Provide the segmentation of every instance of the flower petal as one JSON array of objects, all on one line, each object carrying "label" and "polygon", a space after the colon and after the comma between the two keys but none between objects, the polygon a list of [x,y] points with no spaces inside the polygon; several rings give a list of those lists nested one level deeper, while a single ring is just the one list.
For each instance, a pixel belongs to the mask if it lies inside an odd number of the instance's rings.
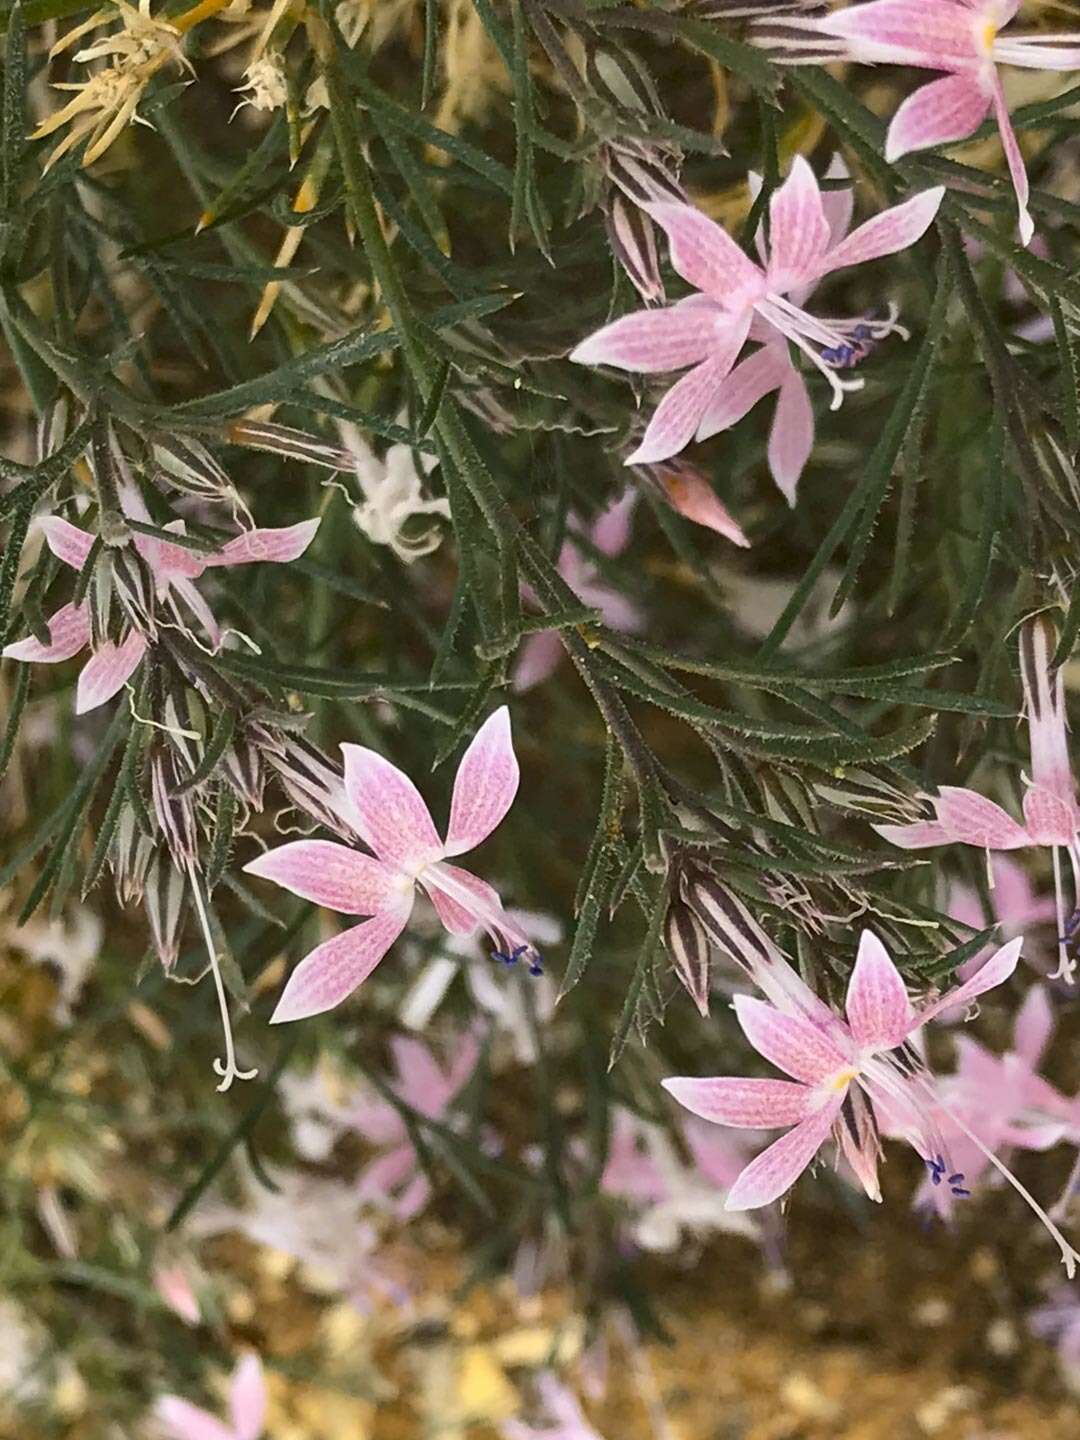
[{"label": "flower petal", "polygon": [[1028,209],[1029,183],[1024,160],[1010,117],[1003,89],[1000,80],[995,71],[993,97],[993,105],[1004,152],[1016,196],[1018,212],[1018,229],[1022,246],[1029,246],[1034,234],[1034,223]]},{"label": "flower petal", "polygon": [[820,272],[820,265],[831,239],[817,180],[807,160],[802,155],[796,155],[787,178],[772,195],[770,202],[769,261],[766,274],[770,292],[784,294],[794,287],[811,282]]},{"label": "flower petal", "polygon": [[775,1141],[746,1167],[735,1182],[728,1195],[725,1208],[733,1211],[757,1208],[777,1199],[787,1191],[808,1166],[828,1136],[840,1109],[842,1096],[829,1101],[821,1110],[805,1119],[793,1129]]},{"label": "flower petal", "polygon": [[528,635],[523,641],[515,659],[511,674],[511,685],[515,692],[522,693],[547,679],[556,669],[563,653],[563,647],[556,631],[544,631]]},{"label": "flower petal", "polygon": [[177,1396],[164,1396],[159,1399],[154,1408],[154,1417],[164,1428],[170,1440],[236,1440],[231,1431],[220,1421],[208,1412]]},{"label": "flower petal", "polygon": [[44,534],[49,548],[61,561],[77,570],[82,569],[93,547],[95,537],[58,516],[43,516],[38,523]]},{"label": "flower petal", "polygon": [[807,1086],[790,1081],[720,1077],[708,1078],[672,1077],[661,1082],[664,1088],[682,1105],[694,1114],[714,1123],[741,1128],[766,1129],[796,1124],[807,1117],[813,1107],[815,1096]]},{"label": "flower petal", "polygon": [[343,914],[374,915],[402,898],[401,875],[380,861],[335,842],[315,840],[289,842],[266,852],[244,866],[244,872],[269,880],[302,897],[326,908]]},{"label": "flower petal", "polygon": [[697,364],[709,354],[715,343],[717,332],[725,327],[727,316],[718,306],[677,304],[664,309],[638,312],[620,318],[585,339],[571,353],[569,358],[579,364],[606,365],[645,374],[673,371]]},{"label": "flower petal", "polygon": [[923,821],[902,825],[876,824],[871,827],[884,839],[901,848],[908,849],[930,848],[949,843],[952,837],[946,831],[944,826],[936,821]]},{"label": "flower petal", "polygon": [[1043,984],[1035,984],[1028,992],[1016,1015],[1013,1034],[1013,1049],[1032,1071],[1037,1067],[1048,1044],[1056,1023],[1049,992]]},{"label": "flower petal", "polygon": [[751,318],[748,311],[737,316],[727,330],[717,334],[715,347],[709,358],[686,374],[668,391],[653,414],[639,448],[626,460],[626,464],[649,464],[671,458],[684,448],[692,439],[717,388],[729,374],[746,338]]},{"label": "flower petal", "polygon": [[1031,844],[1030,836],[1003,808],[974,791],[966,788],[942,786],[934,803],[937,818],[950,840],[994,850],[1019,848]]},{"label": "flower petal", "polygon": [[265,1415],[267,1398],[262,1366],[257,1355],[250,1353],[243,1356],[237,1365],[233,1375],[230,1393],[230,1410],[236,1440],[258,1440],[262,1432]]},{"label": "flower petal", "polygon": [[749,547],[750,542],[741,528],[717,496],[705,476],[690,465],[683,462],[674,462],[670,466],[662,464],[657,467],[657,477],[672,507],[680,514],[694,523],[710,529],[743,548]]},{"label": "flower petal", "polygon": [[492,833],[511,807],[519,785],[520,773],[513,747],[509,709],[504,705],[489,716],[472,740],[459,765],[454,785],[447,836],[443,854],[450,856],[461,855],[473,849]]},{"label": "flower petal", "polygon": [[480,926],[500,945],[505,942],[522,943],[526,939],[503,909],[499,895],[488,883],[460,867],[441,862],[427,867],[420,880],[444,927],[453,935],[472,935]]},{"label": "flower petal", "polygon": [[[849,182],[843,189],[830,189],[822,192],[822,205],[830,232],[830,244],[835,245],[845,236],[850,226],[854,203],[854,190]],[[850,171],[841,153],[837,152],[833,156],[825,173],[825,180],[850,180]]]},{"label": "flower petal", "polygon": [[346,793],[354,810],[358,832],[380,859],[412,874],[442,854],[442,843],[426,804],[407,775],[374,750],[352,744],[342,744]]},{"label": "flower petal", "polygon": [[146,652],[147,645],[143,636],[133,629],[119,645],[107,641],[97,649],[81,671],[77,683],[75,713],[83,714],[105,703],[117,694],[137,668]]},{"label": "flower petal", "polygon": [[1023,937],[1017,937],[991,955],[978,971],[961,984],[947,991],[938,999],[919,1011],[918,1021],[921,1026],[944,1009],[967,1003],[979,995],[1001,984],[1013,974],[1019,961],[1023,944]]},{"label": "flower petal", "polygon": [[1059,795],[1040,785],[1033,785],[1026,791],[1023,802],[1023,810],[1026,830],[1031,842],[1038,845],[1069,846],[1075,837],[1080,817],[1074,801],[1067,801]]},{"label": "flower petal", "polygon": [[909,152],[966,138],[982,123],[992,102],[992,94],[972,74],[953,74],[922,86],[902,103],[890,124],[886,141],[886,159],[891,163]]},{"label": "flower petal", "polygon": [[297,1020],[330,1010],[347,998],[368,976],[404,930],[411,909],[411,905],[376,915],[319,945],[305,957],[293,972],[271,1018],[273,1024]]},{"label": "flower petal", "polygon": [[862,224],[826,255],[819,273],[823,275],[851,265],[858,264],[903,250],[917,241],[927,229],[936,215],[945,191],[942,185],[921,192],[902,204],[887,209]]},{"label": "flower petal", "polygon": [[1,653],[3,657],[30,663],[59,663],[72,657],[89,643],[91,631],[88,607],[67,604],[47,619],[51,642],[45,646],[34,635],[5,646]]},{"label": "flower petal", "polygon": [[798,371],[792,366],[780,389],[768,443],[768,462],[773,479],[790,506],[794,507],[798,482],[814,445],[815,427],[813,409],[806,383]]},{"label": "flower petal", "polygon": [[815,24],[817,31],[847,40],[849,58],[864,63],[887,63],[940,70],[975,69],[979,63],[975,35],[975,23],[970,8],[947,0],[872,0],[872,3],[855,5],[830,13]]},{"label": "flower petal", "polygon": [[725,430],[742,419],[759,400],[782,384],[793,368],[784,345],[766,344],[736,366],[719,389],[715,398],[708,406],[698,428],[695,439],[702,441]]},{"label": "flower petal", "polygon": [[808,1084],[816,1084],[846,1067],[851,1057],[843,1052],[832,1038],[808,1020],[798,1016],[785,1014],[763,1001],[744,995],[735,995],[734,1006],[739,1023],[750,1044],[763,1056],[791,1076]]},{"label": "flower petal", "polygon": [[219,551],[206,557],[204,562],[207,567],[219,567],[261,562],[286,563],[301,556],[311,543],[319,527],[320,519],[316,518],[289,527],[259,528],[247,531],[226,543]]},{"label": "flower petal", "polygon": [[888,1049],[900,1044],[910,1028],[914,1013],[903,981],[893,961],[878,938],[866,929],[861,937],[855,966],[850,978],[846,999],[846,1015],[852,1034],[859,1045],[875,1049]]},{"label": "flower petal", "polygon": [[759,267],[750,260],[726,231],[694,206],[674,203],[658,203],[643,207],[668,235],[672,267],[695,288],[732,308],[763,291],[764,277]]}]

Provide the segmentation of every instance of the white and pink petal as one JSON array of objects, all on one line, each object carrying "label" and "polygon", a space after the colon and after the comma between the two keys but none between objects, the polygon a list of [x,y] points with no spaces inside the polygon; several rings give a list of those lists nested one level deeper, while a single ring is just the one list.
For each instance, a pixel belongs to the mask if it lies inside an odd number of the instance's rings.
[{"label": "white and pink petal", "polygon": [[347,930],[318,946],[305,957],[293,972],[271,1018],[271,1023],[277,1024],[298,1020],[333,1009],[351,995],[368,977],[404,930],[412,905],[382,913]]},{"label": "white and pink petal", "polygon": [[410,778],[383,756],[369,748],[343,743],[345,786],[358,832],[378,858],[414,877],[423,866],[438,858],[443,852],[442,842],[426,804]]},{"label": "white and pink petal", "polygon": [[444,850],[445,855],[457,856],[473,849],[492,833],[510,809],[518,789],[520,773],[513,747],[509,709],[504,705],[489,716],[472,740],[459,765],[454,784],[448,830]]},{"label": "white and pink petal", "polygon": [[244,866],[244,872],[270,881],[325,908],[346,914],[373,915],[387,908],[401,905],[409,882],[396,870],[380,861],[336,842],[317,840],[302,840],[287,843],[266,852]]}]

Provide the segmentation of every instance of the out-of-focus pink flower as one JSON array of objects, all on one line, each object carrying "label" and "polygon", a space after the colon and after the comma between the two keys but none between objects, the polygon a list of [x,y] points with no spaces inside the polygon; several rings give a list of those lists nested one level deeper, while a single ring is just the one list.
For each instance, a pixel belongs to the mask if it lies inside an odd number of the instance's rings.
[{"label": "out-of-focus pink flower", "polygon": [[508,811],[518,789],[519,771],[512,744],[509,712],[504,705],[485,721],[462,757],[455,780],[447,837],[441,839],[425,802],[408,776],[377,752],[353,744],[343,744],[346,795],[352,811],[352,826],[374,853],[370,856],[333,841],[299,840],[271,850],[243,868],[338,913],[372,917],[314,948],[294,970],[272,1017],[272,1024],[299,1019],[334,1008],[364,981],[402,933],[412,913],[418,884],[428,895],[446,931],[465,936],[481,926],[499,948],[516,957],[532,951],[528,941],[504,911],[498,895],[486,882],[446,860],[475,848],[492,833]]},{"label": "out-of-focus pink flower", "polygon": [[[75,711],[82,714],[111,700],[135,672],[161,624],[189,630],[189,621],[178,605],[182,600],[215,646],[221,645],[222,631],[194,583],[209,568],[263,562],[286,563],[304,554],[320,524],[317,518],[284,528],[248,530],[213,551],[196,550],[139,533],[133,535],[132,544],[152,575],[159,614],[141,606],[124,607],[126,623],[117,640],[95,636],[90,602],[68,603],[46,620],[51,637],[47,645],[33,635],[4,647],[2,656],[30,663],[60,663],[90,645],[93,654],[78,676]],[[39,522],[49,548],[62,562],[81,572],[94,547],[95,537],[59,516],[44,516]],[[149,524],[152,519],[135,486],[124,486],[120,492],[124,512],[130,519]],[[163,527],[181,537],[185,535],[184,521],[176,520]]]},{"label": "out-of-focus pink flower", "polygon": [[947,72],[944,78],[930,82],[905,99],[891,121],[886,140],[886,159],[891,162],[910,152],[962,140],[973,134],[993,110],[1017,200],[1019,234],[1024,245],[1031,241],[1035,227],[1028,211],[1029,183],[997,68],[1000,64],[1044,71],[1080,70],[1080,34],[1035,32],[1030,34],[1001,33],[1016,16],[1021,0],[873,0],[807,17],[785,17],[785,27],[794,36],[825,37],[839,42],[834,57],[869,64],[887,63]]},{"label": "out-of-focus pink flower", "polygon": [[[586,528],[577,516],[571,516],[568,525],[569,533],[560,551],[557,567],[561,576],[585,605],[597,609],[610,628],[632,633],[641,628],[642,616],[637,606],[604,580],[577,542],[576,536],[583,536],[604,556],[620,554],[629,541],[636,493],[631,489]],[[547,678],[557,666],[563,650],[558,634],[550,630],[529,635],[522,645],[513,669],[512,684],[516,691],[523,692]]]},{"label": "out-of-focus pink flower", "polygon": [[[678,454],[709,420],[710,412],[729,395],[736,361],[754,326],[796,345],[829,382],[837,409],[846,390],[860,387],[862,381],[842,381],[837,374],[859,356],[862,333],[875,340],[895,328],[893,319],[817,320],[787,297],[807,290],[829,273],[907,248],[922,236],[937,212],[944,190],[936,186],[874,217],[837,243],[830,228],[816,177],[805,159],[797,156],[787,179],[771,197],[768,256],[763,268],[750,259],[721,227],[694,207],[675,203],[650,204],[647,211],[667,234],[673,268],[699,292],[668,307],[630,314],[602,328],[577,346],[570,358],[580,364],[613,366],[646,375],[687,369],[661,401],[628,464],[653,464]],[[773,384],[758,388],[757,372],[770,366],[772,351],[766,345],[741,372],[741,387],[750,396],[742,413]],[[784,416],[785,445],[806,447],[807,415]],[[792,406],[806,392],[789,390]]]},{"label": "out-of-focus pink flower", "polygon": [[[990,872],[992,883],[990,897],[993,914],[1001,939],[1007,940],[1024,933],[1031,927],[1054,921],[1056,907],[1052,897],[1038,895],[1032,884],[1026,867],[1004,854],[996,854],[991,858]],[[977,931],[986,928],[986,919],[980,898],[976,891],[963,884],[954,884],[949,891],[947,912],[952,918]],[[985,947],[956,970],[959,979],[965,979],[979,968],[991,951]],[[938,1018],[944,1022],[951,1017],[943,1015]]]},{"label": "out-of-focus pink flower", "polygon": [[154,1413],[170,1440],[259,1440],[263,1430],[266,1406],[266,1393],[261,1361],[252,1353],[239,1360],[233,1375],[230,1393],[230,1422],[224,1423],[205,1410],[177,1396],[162,1396],[155,1405]]},{"label": "out-of-focus pink flower", "polygon": [[[948,1106],[939,1119],[953,1173],[963,1174],[962,1192],[972,1191],[991,1168],[987,1153],[1000,1154],[1014,1148],[1044,1150],[1058,1143],[1068,1133],[1075,1105],[1040,1076],[1037,1070],[1052,1035],[1054,1020],[1049,994],[1042,985],[1031,987],[1015,1018],[1011,1050],[1001,1057],[991,1052],[973,1038],[963,1034],[956,1038],[958,1065],[955,1074],[941,1078],[940,1091]],[[915,1197],[916,1205],[932,1205],[943,1215],[950,1214],[957,1195],[955,1188],[941,1182],[948,1178],[931,1169]],[[963,1118],[963,1126],[956,1125],[953,1114]]]},{"label": "out-of-focus pink flower", "polygon": [[546,1413],[545,1421],[538,1425],[532,1425],[515,1418],[504,1420],[500,1427],[504,1440],[604,1440],[588,1422],[577,1399],[552,1371],[538,1375],[536,1385]]},{"label": "out-of-focus pink flower", "polygon": [[1076,840],[1080,819],[1068,748],[1067,723],[1062,672],[1050,668],[1057,638],[1047,617],[1041,615],[1021,626],[1019,645],[1032,770],[1023,801],[1024,824],[1017,822],[1003,808],[971,789],[943,785],[933,800],[935,820],[903,825],[874,825],[875,831],[892,843],[908,850],[961,842],[993,852],[1037,846],[1051,848],[1054,869],[1059,965],[1053,977],[1072,983],[1077,962],[1068,954],[1069,930],[1062,885],[1060,850],[1069,856],[1074,882],[1074,902],[1080,899],[1080,849]]},{"label": "out-of-focus pink flower", "polygon": [[165,1304],[189,1326],[197,1326],[201,1320],[201,1309],[188,1273],[184,1266],[178,1263],[157,1265],[152,1273],[154,1288]]},{"label": "out-of-focus pink flower", "polygon": [[906,1046],[903,1057],[892,1055],[945,1006],[964,1003],[1009,978],[1018,962],[1021,942],[1016,940],[999,950],[975,977],[916,1010],[909,999],[903,980],[879,939],[864,930],[846,998],[846,1020],[825,1008],[822,1023],[741,994],[733,1002],[741,1028],[754,1049],[791,1076],[791,1080],[679,1077],[663,1081],[664,1087],[691,1112],[715,1123],[753,1129],[791,1128],[750,1163],[731,1187],[726,1205],[732,1209],[750,1209],[781,1197],[809,1165],[832,1132],[870,1199],[881,1200],[877,1174],[880,1146],[872,1105],[886,1103],[901,1132],[928,1164],[942,1150],[933,1111],[933,1090],[913,1069]]},{"label": "out-of-focus pink flower", "polygon": [[[419,1164],[403,1115],[390,1101],[373,1094],[354,1105],[346,1106],[341,1117],[346,1127],[359,1133],[368,1143],[382,1152],[365,1167],[358,1180],[358,1199],[387,1209],[402,1223],[410,1219],[426,1205],[430,1197],[430,1185]],[[408,1107],[425,1117],[442,1119],[456,1096],[472,1075],[480,1052],[475,1037],[468,1032],[457,1041],[449,1067],[442,1068],[426,1045],[413,1037],[394,1037],[390,1043],[396,1077],[389,1086]]]}]

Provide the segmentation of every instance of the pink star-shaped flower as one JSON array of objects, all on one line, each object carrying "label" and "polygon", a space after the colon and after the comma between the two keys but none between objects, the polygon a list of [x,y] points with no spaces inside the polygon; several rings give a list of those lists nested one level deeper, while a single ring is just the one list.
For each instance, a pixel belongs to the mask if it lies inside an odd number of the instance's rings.
[{"label": "pink star-shaped flower", "polygon": [[961,140],[974,133],[992,109],[997,123],[1017,201],[1019,233],[1024,246],[1030,243],[1035,227],[1028,211],[1029,183],[997,68],[1001,64],[1039,70],[1066,71],[1080,69],[1080,34],[1001,34],[1019,10],[1020,0],[875,0],[792,21],[797,28],[841,41],[841,58],[864,63],[888,63],[947,72],[945,77],[923,86],[901,104],[888,129],[885,158],[892,161],[911,151]]},{"label": "pink star-shaped flower", "polygon": [[373,853],[369,855],[332,841],[302,840],[276,847],[243,868],[338,913],[372,917],[316,947],[293,972],[272,1017],[273,1024],[299,1019],[334,1008],[364,981],[408,925],[419,885],[429,897],[445,929],[455,935],[471,934],[481,926],[509,959],[530,951],[528,941],[505,912],[496,891],[484,881],[447,861],[476,847],[493,832],[511,806],[519,784],[519,769],[512,745],[509,712],[504,705],[482,725],[463,756],[455,778],[447,838],[441,839],[425,803],[410,778],[375,750],[344,743],[345,790],[355,830]]},{"label": "pink star-shaped flower", "polygon": [[[837,239],[827,217],[818,183],[807,161],[798,156],[787,179],[770,198],[769,248],[763,266],[749,258],[723,228],[689,204],[657,203],[645,207],[668,236],[672,265],[699,293],[664,308],[635,312],[604,327],[578,345],[569,358],[579,363],[612,366],[645,374],[688,370],[664,396],[628,464],[652,464],[676,455],[698,434],[722,428],[713,418],[726,399],[725,382],[736,385],[735,395],[749,397],[743,411],[769,390],[785,384],[775,366],[780,350],[766,345],[747,362],[754,369],[732,373],[745,341],[769,338],[779,346],[791,341],[829,381],[837,409],[846,390],[859,388],[861,381],[841,381],[836,372],[856,359],[862,332],[875,339],[895,328],[893,319],[818,320],[787,297],[802,295],[829,273],[907,248],[922,236],[937,212],[944,190],[936,186],[872,218],[842,239]],[[804,390],[789,387],[782,427],[784,443],[792,453],[783,457],[781,474],[790,475],[812,423]]]},{"label": "pink star-shaped flower", "polygon": [[[75,713],[86,713],[113,698],[138,668],[161,620],[186,630],[190,624],[177,603],[182,600],[215,646],[221,644],[221,631],[194,583],[207,569],[261,562],[286,563],[303,555],[321,523],[317,518],[288,527],[248,530],[210,553],[135,533],[131,543],[152,574],[160,616],[141,616],[139,625],[128,623],[118,640],[94,637],[90,601],[67,604],[48,618],[49,644],[32,636],[5,646],[2,656],[29,663],[56,663],[67,661],[89,645],[93,650],[77,681]],[[81,572],[92,551],[96,537],[58,516],[44,516],[38,522],[54,555],[70,567]],[[150,524],[151,517],[135,487],[125,487],[120,494],[128,518]],[[182,537],[185,533],[184,521],[176,520],[163,527]]]}]

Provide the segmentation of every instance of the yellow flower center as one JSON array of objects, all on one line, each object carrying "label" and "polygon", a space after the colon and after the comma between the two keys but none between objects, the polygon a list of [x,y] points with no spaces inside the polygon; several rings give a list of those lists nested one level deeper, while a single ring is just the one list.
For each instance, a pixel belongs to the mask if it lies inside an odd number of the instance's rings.
[{"label": "yellow flower center", "polygon": [[830,1089],[839,1092],[846,1088],[857,1076],[857,1071],[853,1069],[847,1069],[839,1072],[835,1075],[827,1082]]}]

